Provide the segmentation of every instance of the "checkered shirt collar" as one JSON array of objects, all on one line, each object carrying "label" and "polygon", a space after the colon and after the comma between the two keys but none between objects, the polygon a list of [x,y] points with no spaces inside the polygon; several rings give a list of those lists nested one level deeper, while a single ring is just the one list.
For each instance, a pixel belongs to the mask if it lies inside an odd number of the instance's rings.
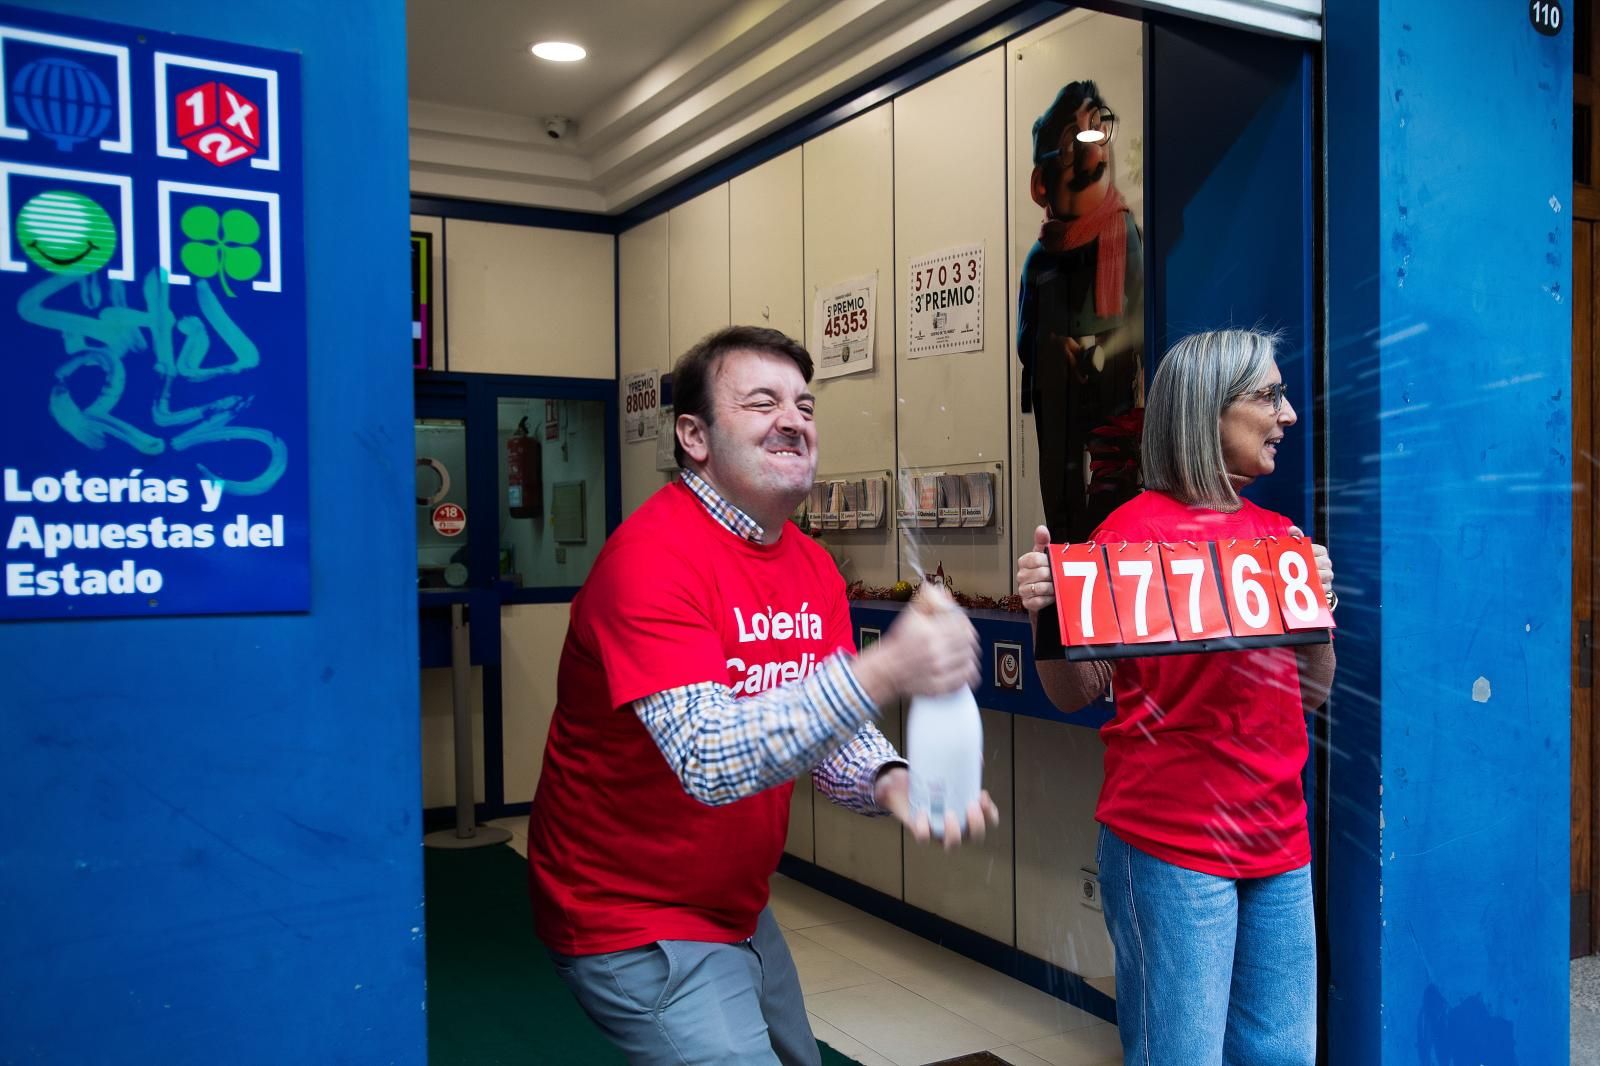
[{"label": "checkered shirt collar", "polygon": [[756,543],[763,543],[764,528],[752,518],[725,498],[705,479],[687,467],[680,469],[681,480],[698,498],[716,521],[735,535]]}]

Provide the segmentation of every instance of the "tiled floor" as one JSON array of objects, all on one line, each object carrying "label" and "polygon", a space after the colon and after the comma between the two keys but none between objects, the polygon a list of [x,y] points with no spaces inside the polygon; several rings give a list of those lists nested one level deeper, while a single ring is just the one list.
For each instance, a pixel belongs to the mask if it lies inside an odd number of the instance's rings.
[{"label": "tiled floor", "polygon": [[[825,1043],[868,1066],[918,1066],[984,1050],[1016,1066],[1120,1066],[1122,1059],[1115,1028],[1083,1011],[780,875],[772,878],[772,906],[796,962],[815,1034]],[[512,830],[512,847],[525,854],[525,818],[508,818],[491,823]]]},{"label": "tiled floor", "polygon": [[1600,1061],[1600,955],[1571,960],[1570,1060],[1573,1066],[1589,1066]]}]

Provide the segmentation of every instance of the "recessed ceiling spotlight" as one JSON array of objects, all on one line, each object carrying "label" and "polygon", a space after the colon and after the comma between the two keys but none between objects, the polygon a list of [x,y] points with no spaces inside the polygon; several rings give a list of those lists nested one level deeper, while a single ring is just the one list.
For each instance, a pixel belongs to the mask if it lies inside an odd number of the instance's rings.
[{"label": "recessed ceiling spotlight", "polygon": [[584,48],[574,43],[554,41],[542,41],[531,46],[531,51],[534,56],[551,62],[574,62],[584,59],[587,53]]}]

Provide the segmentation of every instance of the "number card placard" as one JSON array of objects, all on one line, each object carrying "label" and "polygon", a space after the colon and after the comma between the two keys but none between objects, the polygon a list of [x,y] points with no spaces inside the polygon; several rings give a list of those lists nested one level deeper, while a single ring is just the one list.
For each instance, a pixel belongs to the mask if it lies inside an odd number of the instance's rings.
[{"label": "number card placard", "polygon": [[1334,628],[1334,623],[1327,602],[1326,595],[1316,568],[1310,540],[1300,537],[1271,538],[1267,545],[1274,575],[1277,579],[1276,588],[1283,626],[1288,631]]},{"label": "number card placard", "polygon": [[1216,544],[1225,598],[1235,636],[1261,636],[1282,634],[1284,630],[1277,597],[1273,589],[1271,562],[1266,541],[1230,540]]},{"label": "number card placard", "polygon": [[[1315,565],[1314,548],[1308,537],[1269,536],[1209,542],[1050,545],[1050,555],[1060,636],[1066,657],[1073,660],[1190,653],[1324,642],[1335,624]],[[1045,659],[1058,656],[1041,641],[1036,654]]]},{"label": "number card placard", "polygon": [[1231,634],[1218,585],[1215,565],[1209,545],[1184,542],[1179,544],[1162,544],[1160,548],[1177,639],[1185,641],[1202,640],[1227,636]]},{"label": "number card placard", "polygon": [[1175,640],[1176,635],[1168,605],[1168,593],[1158,547],[1152,541],[1142,545],[1124,544],[1105,550],[1117,616],[1124,639],[1129,643],[1153,643]]},{"label": "number card placard", "polygon": [[1115,644],[1123,642],[1113,602],[1102,547],[1092,544],[1050,545],[1052,579],[1057,601],[1061,640],[1065,646]]}]

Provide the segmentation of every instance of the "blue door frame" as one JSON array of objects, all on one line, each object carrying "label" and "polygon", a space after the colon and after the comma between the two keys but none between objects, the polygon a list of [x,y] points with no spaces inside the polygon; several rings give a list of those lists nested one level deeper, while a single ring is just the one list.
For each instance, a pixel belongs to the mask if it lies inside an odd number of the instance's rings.
[{"label": "blue door frame", "polygon": [[[518,587],[500,579],[496,538],[475,534],[469,524],[467,547],[468,584],[456,589],[418,591],[420,669],[450,666],[450,604],[465,604],[470,626],[470,663],[481,668],[484,764],[481,768],[485,800],[476,808],[478,821],[527,812],[528,803],[505,803],[502,706],[501,611],[507,605],[570,602],[579,586]],[[415,376],[415,417],[463,421],[466,434],[468,514],[495,514],[499,510],[497,404],[502,398],[557,399],[601,402],[605,405],[606,535],[620,522],[620,467],[617,389],[615,380],[426,371]],[[424,829],[431,830],[453,824],[454,807],[441,807],[424,810]]]}]

